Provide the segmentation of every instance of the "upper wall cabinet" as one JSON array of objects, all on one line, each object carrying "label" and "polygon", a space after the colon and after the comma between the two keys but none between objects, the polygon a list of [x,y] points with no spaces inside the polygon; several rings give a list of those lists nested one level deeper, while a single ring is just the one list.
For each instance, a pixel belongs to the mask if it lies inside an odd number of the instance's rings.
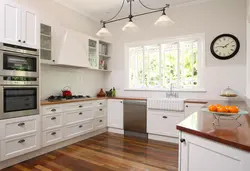
[{"label": "upper wall cabinet", "polygon": [[39,49],[39,41],[40,43],[39,34],[39,30],[40,30],[38,17],[34,11],[30,9],[28,9],[17,3],[13,0],[2,0],[0,3],[0,41],[2,42],[26,47]]}]

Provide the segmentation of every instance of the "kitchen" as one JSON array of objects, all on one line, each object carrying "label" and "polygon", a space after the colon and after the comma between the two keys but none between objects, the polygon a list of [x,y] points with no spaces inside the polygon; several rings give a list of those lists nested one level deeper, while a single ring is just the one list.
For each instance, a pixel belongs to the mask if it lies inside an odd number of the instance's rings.
[{"label": "kitchen", "polygon": [[[0,137],[1,144],[0,153],[0,168],[7,170],[119,170],[177,170],[181,171],[212,170],[249,170],[250,167],[246,160],[250,158],[249,149],[249,115],[242,116],[236,121],[220,121],[221,126],[213,127],[214,116],[200,110],[211,104],[225,104],[236,105],[243,111],[248,111],[249,97],[249,65],[247,44],[249,39],[249,17],[248,0],[161,0],[157,3],[146,0],[124,1],[113,1],[103,2],[99,0],[90,1],[42,0],[2,0],[0,7],[0,23],[1,60],[0,83],[3,90],[1,106],[0,126],[2,130]],[[128,16],[130,7],[131,2],[133,15],[154,11],[143,7],[148,7],[157,11],[151,14],[131,18],[136,27],[136,33],[126,31],[125,25],[129,19],[108,23],[110,19],[123,7],[116,19]],[[230,60],[220,56],[218,51],[212,45],[222,41],[221,50],[227,48],[223,38],[234,42]],[[172,22],[170,26],[155,26],[154,23],[161,15]],[[101,29],[113,35],[108,37],[98,37],[97,32]],[[227,94],[238,94],[235,98],[220,97],[224,89]],[[195,58],[182,61],[185,53],[194,54]],[[111,97],[96,97],[101,89]],[[162,14],[162,9],[166,10],[166,15]],[[157,67],[151,68],[149,62]],[[100,19],[105,21],[100,26]],[[193,66],[191,71],[186,66]],[[238,128],[237,121],[241,124]]]}]

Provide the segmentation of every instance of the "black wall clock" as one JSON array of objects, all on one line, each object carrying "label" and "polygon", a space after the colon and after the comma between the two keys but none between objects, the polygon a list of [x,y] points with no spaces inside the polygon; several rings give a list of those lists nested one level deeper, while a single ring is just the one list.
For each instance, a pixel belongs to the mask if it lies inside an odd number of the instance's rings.
[{"label": "black wall clock", "polygon": [[233,35],[229,34],[222,34],[217,37],[212,41],[210,49],[213,56],[217,58],[217,59],[224,60],[230,59],[234,57],[239,51],[240,47],[240,43],[238,39],[238,38]]}]

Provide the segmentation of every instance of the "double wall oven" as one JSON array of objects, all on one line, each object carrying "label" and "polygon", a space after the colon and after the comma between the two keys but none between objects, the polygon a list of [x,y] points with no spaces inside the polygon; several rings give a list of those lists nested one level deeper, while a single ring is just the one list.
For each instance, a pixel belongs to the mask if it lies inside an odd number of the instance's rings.
[{"label": "double wall oven", "polygon": [[39,114],[39,50],[33,49],[2,43],[0,43],[0,119],[5,119]]}]

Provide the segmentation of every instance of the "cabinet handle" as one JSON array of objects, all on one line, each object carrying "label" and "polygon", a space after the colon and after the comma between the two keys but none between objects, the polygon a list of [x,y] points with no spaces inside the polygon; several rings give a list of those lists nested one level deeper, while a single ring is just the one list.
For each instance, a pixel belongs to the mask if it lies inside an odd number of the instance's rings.
[{"label": "cabinet handle", "polygon": [[181,144],[182,143],[185,143],[187,141],[184,139],[180,139]]},{"label": "cabinet handle", "polygon": [[56,117],[52,117],[51,120],[56,120]]},{"label": "cabinet handle", "polygon": [[102,105],[102,103],[99,104]]},{"label": "cabinet handle", "polygon": [[26,41],[23,41],[23,43],[26,43]]},{"label": "cabinet handle", "polygon": [[18,143],[24,143],[26,141],[23,139],[21,140],[19,140]]},{"label": "cabinet handle", "polygon": [[82,115],[84,113],[80,112],[79,115]]},{"label": "cabinet handle", "polygon": [[102,109],[99,109],[99,111],[102,111]]},{"label": "cabinet handle", "polygon": [[103,122],[103,120],[98,121],[101,122]]},{"label": "cabinet handle", "polygon": [[21,42],[21,40],[18,40],[18,42]]},{"label": "cabinet handle", "polygon": [[123,103],[121,100],[120,103]]},{"label": "cabinet handle", "polygon": [[55,62],[55,60],[51,60],[54,62]]},{"label": "cabinet handle", "polygon": [[164,120],[165,119],[169,118],[167,116],[163,116]]},{"label": "cabinet handle", "polygon": [[80,105],[79,108],[82,108],[84,106]]},{"label": "cabinet handle", "polygon": [[56,135],[56,132],[52,132],[51,135]]},{"label": "cabinet handle", "polygon": [[189,107],[187,104],[186,107]]},{"label": "cabinet handle", "polygon": [[51,109],[52,112],[56,112],[56,109]]},{"label": "cabinet handle", "polygon": [[84,126],[80,125],[79,128],[82,128]]},{"label": "cabinet handle", "polygon": [[25,123],[19,123],[18,125],[19,127],[24,126],[25,126]]}]

